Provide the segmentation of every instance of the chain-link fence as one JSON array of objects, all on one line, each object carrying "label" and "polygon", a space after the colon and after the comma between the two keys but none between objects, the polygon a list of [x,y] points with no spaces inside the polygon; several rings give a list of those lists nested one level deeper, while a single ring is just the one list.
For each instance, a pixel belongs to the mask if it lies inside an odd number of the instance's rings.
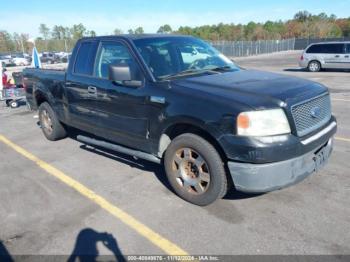
[{"label": "chain-link fence", "polygon": [[[283,40],[270,40],[248,41],[219,41],[211,42],[212,45],[220,51],[227,56],[232,57],[238,57],[255,55],[260,54],[270,53],[289,50],[293,50],[295,45],[295,39],[285,39]],[[35,44],[39,52],[71,52],[75,45],[76,41],[71,39],[64,40],[55,40],[36,40]],[[0,53],[31,53],[32,48],[32,44],[25,41],[14,41],[10,42],[0,41]]]},{"label": "chain-link fence", "polygon": [[270,53],[283,51],[292,50],[294,49],[295,39],[274,40],[270,40],[248,41],[216,41],[211,43],[214,47],[224,54],[229,57],[235,57],[250,56],[254,55]]}]

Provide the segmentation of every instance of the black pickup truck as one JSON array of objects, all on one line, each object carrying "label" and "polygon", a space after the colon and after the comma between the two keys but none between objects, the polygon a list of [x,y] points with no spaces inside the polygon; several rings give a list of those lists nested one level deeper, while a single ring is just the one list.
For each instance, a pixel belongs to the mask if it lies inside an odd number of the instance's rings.
[{"label": "black pickup truck", "polygon": [[68,125],[84,132],[76,138],[83,143],[163,164],[167,178],[176,193],[185,200],[198,205],[206,205],[224,196],[230,187],[243,192],[266,192],[279,189],[296,183],[321,168],[327,161],[332,150],[332,139],[337,127],[336,121],[331,112],[330,96],[327,88],[320,84],[302,79],[287,76],[241,68],[204,41],[190,36],[162,35],[123,35],[80,39],[74,49],[67,71],[35,69],[24,69],[24,77],[28,101],[33,109],[38,109],[40,122],[44,135],[50,140],[57,140],[66,137]]}]

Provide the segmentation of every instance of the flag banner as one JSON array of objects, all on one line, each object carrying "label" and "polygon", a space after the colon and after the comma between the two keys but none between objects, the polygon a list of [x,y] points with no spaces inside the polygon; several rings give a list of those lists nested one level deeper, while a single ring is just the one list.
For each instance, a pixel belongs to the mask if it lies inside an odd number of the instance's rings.
[{"label": "flag banner", "polygon": [[35,68],[41,68],[41,63],[39,55],[37,50],[35,46],[33,47],[32,56],[32,62],[31,66]]}]

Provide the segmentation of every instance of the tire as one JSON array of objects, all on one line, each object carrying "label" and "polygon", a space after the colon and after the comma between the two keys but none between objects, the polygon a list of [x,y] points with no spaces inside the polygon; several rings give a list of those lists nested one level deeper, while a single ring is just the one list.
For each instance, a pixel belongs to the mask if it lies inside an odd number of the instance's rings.
[{"label": "tire", "polygon": [[308,70],[311,72],[319,72],[321,70],[321,66],[320,62],[316,61],[311,61],[308,65]]},{"label": "tire", "polygon": [[11,100],[13,101],[9,102],[10,107],[13,108],[17,108],[19,106],[17,101],[15,100]]},{"label": "tire", "polygon": [[63,125],[61,124],[52,108],[51,107],[47,102],[43,102],[39,107],[39,117],[40,125],[45,136],[48,140],[52,141],[56,141],[66,137],[67,135],[66,131]]},{"label": "tire", "polygon": [[187,201],[196,205],[203,206],[209,205],[218,199],[223,197],[227,192],[227,178],[223,161],[217,151],[211,144],[201,137],[194,134],[186,133],[175,138],[166,150],[164,158],[164,164],[167,177],[170,184],[179,197]]}]

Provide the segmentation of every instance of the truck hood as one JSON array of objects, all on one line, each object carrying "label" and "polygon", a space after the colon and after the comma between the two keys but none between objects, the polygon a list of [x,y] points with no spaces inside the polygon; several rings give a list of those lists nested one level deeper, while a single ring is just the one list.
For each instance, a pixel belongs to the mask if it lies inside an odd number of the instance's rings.
[{"label": "truck hood", "polygon": [[238,70],[240,71],[229,72],[218,74],[206,75],[174,80],[173,84],[191,89],[196,92],[204,92],[215,97],[219,96],[223,99],[228,99],[238,101],[254,108],[261,108],[281,106],[283,104],[294,104],[329,91],[326,87],[318,83],[303,79],[284,75],[260,71],[254,70]]}]

